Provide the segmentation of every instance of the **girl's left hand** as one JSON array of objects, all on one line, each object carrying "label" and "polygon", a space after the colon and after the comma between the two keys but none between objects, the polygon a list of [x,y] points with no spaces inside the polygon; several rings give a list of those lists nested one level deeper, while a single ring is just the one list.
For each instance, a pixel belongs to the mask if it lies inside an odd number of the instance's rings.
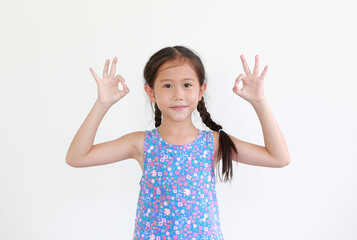
[{"label": "girl's left hand", "polygon": [[[268,67],[267,64],[259,78],[259,75],[258,77],[259,71],[259,57],[257,54],[255,57],[255,64],[254,69],[252,74],[251,72],[246,61],[246,60],[243,55],[240,55],[243,65],[244,70],[246,74],[247,75],[241,74],[239,75],[236,80],[233,88],[233,92],[234,92],[239,96],[246,100],[252,104],[260,102],[264,100],[265,99],[264,94],[263,85],[263,81],[267,71]],[[241,79],[243,83],[243,87],[239,90],[238,85]]]}]

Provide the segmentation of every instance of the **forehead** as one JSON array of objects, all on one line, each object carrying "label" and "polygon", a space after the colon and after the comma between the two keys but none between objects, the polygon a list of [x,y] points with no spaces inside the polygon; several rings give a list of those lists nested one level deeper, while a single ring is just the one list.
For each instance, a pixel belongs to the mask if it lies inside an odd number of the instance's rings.
[{"label": "forehead", "polygon": [[197,77],[196,73],[189,63],[185,62],[174,62],[170,61],[172,62],[167,62],[165,63],[159,68],[157,76],[157,80],[161,81],[162,80],[166,79],[173,80],[186,80],[190,79],[194,80],[198,78]]}]

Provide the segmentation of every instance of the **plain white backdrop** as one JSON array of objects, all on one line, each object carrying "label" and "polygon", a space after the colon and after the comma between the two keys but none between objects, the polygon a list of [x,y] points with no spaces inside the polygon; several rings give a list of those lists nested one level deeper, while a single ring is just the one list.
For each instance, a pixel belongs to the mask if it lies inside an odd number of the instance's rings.
[{"label": "plain white backdrop", "polygon": [[[269,68],[264,83],[265,95],[288,145],[291,157],[291,164],[283,168],[268,168],[242,164],[234,165],[234,180],[232,184],[217,182],[216,187],[223,233],[226,240],[314,240],[357,239],[357,174],[357,129],[356,26],[357,20],[353,1],[302,0],[298,1],[206,1],[109,1],[39,1],[16,1],[2,0],[0,4],[0,102],[1,106],[0,131],[0,239],[9,240],[97,240],[132,239],[137,202],[139,194],[140,166],[132,159],[112,164],[86,168],[73,168],[65,163],[66,152],[76,132],[93,106],[97,96],[96,83],[89,71],[90,66],[101,75],[106,58],[118,57],[117,72],[124,77],[131,92],[109,110],[100,125],[94,143],[110,141],[130,132],[154,128],[153,113],[144,89],[143,69],[149,57],[163,47],[181,45],[191,48],[201,57],[207,73],[206,103],[212,118],[229,133],[242,140],[264,146],[264,140],[259,120],[252,106],[232,91],[236,77],[244,72],[239,55],[244,55],[253,70],[255,53],[260,56],[260,74],[266,64]],[[199,114],[194,112],[195,125],[201,129],[209,129],[202,124]]]}]

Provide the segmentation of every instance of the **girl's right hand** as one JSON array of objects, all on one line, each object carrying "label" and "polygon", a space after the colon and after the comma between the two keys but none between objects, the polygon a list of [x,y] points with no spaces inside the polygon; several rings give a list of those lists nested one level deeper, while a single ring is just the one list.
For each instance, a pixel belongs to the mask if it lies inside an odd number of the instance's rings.
[{"label": "girl's right hand", "polygon": [[[130,91],[125,82],[124,78],[119,74],[114,77],[116,69],[117,57],[115,57],[112,64],[110,74],[108,77],[108,69],[110,61],[111,60],[107,59],[104,66],[103,75],[102,79],[98,76],[92,68],[89,69],[97,84],[98,94],[98,102],[102,104],[107,106],[111,106],[121,99],[123,97]],[[119,80],[123,86],[123,90],[119,90],[118,86]]]}]

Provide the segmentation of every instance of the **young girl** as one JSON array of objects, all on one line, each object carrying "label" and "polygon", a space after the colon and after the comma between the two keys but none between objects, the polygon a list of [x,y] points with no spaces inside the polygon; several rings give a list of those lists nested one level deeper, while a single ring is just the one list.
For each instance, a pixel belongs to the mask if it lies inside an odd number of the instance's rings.
[{"label": "young girl", "polygon": [[[253,105],[262,126],[265,143],[265,147],[242,141],[225,132],[222,126],[213,121],[205,106],[204,95],[206,89],[205,70],[199,57],[191,50],[182,46],[162,48],[150,58],[144,69],[145,90],[151,102],[155,104],[155,129],[130,133],[115,140],[93,145],[96,132],[101,121],[108,109],[130,91],[121,75],[115,75],[117,59],[115,56],[108,76],[109,58],[105,63],[103,77],[99,77],[92,68],[89,69],[98,86],[98,97],[92,109],[76,134],[67,152],[66,163],[73,167],[84,167],[108,164],[127,159],[136,159],[143,172],[140,182],[140,190],[135,219],[134,239],[168,240],[172,239],[223,239],[220,223],[219,210],[216,196],[214,168],[222,160],[222,173],[225,177],[225,182],[233,178],[232,161],[258,166],[273,167],[283,167],[290,163],[290,158],[287,146],[263,93],[263,81],[267,71],[267,65],[259,77],[259,59],[257,54],[252,74],[243,55],[241,57],[245,74],[240,74],[234,83],[233,92]],[[203,122],[211,131],[197,129],[192,122],[191,115],[196,108],[199,112]],[[123,91],[118,88],[119,81],[123,86]],[[239,89],[238,84],[243,81],[243,88]]]}]

